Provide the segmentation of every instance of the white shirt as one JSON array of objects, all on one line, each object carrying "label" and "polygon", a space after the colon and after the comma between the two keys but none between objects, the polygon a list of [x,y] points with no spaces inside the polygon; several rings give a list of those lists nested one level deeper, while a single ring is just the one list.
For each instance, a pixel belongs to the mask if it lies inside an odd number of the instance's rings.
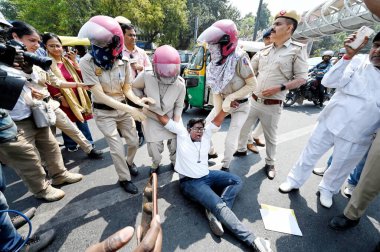
[{"label": "white shirt", "polygon": [[329,103],[321,113],[318,120],[325,123],[328,129],[337,136],[351,142],[365,145],[370,143],[373,139],[374,134],[380,127],[380,70],[370,63],[368,55],[357,55],[351,60],[346,60],[342,59],[329,70],[321,81],[323,85],[330,88],[336,88],[336,91]]},{"label": "white shirt", "polygon": [[[205,131],[200,142],[194,142],[192,141],[189,133],[182,123],[177,123],[170,119],[168,123],[164,127],[173,133],[177,134],[177,139],[176,160],[175,169],[178,173],[187,177],[194,178],[200,178],[204,176],[208,175],[209,171],[208,166],[208,153],[210,148],[210,144],[212,135],[212,131],[219,128],[212,123],[205,126]],[[197,163],[199,159],[200,163]]]}]

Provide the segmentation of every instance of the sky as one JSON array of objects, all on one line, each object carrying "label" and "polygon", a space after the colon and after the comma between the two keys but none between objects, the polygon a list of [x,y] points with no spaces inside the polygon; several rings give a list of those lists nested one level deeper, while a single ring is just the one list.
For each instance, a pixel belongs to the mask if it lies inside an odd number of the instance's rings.
[{"label": "sky", "polygon": [[[273,16],[281,10],[286,9],[293,9],[302,14],[302,12],[306,11],[324,2],[327,2],[327,0],[263,0],[263,3],[267,3],[272,15]],[[230,0],[230,2],[233,6],[237,7],[241,14],[241,17],[243,17],[251,11],[256,17],[257,10],[260,0]]]}]

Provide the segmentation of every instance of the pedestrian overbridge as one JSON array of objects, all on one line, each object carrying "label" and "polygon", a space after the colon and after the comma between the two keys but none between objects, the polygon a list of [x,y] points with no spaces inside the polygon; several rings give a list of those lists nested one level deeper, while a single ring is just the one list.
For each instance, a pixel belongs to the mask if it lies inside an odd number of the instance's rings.
[{"label": "pedestrian overbridge", "polygon": [[362,0],[330,0],[311,9],[303,14],[297,29],[293,35],[293,39],[300,40],[311,39],[335,34],[344,31],[353,31],[359,29],[362,25],[373,26],[376,22],[380,22],[380,18],[371,13],[363,2]]}]

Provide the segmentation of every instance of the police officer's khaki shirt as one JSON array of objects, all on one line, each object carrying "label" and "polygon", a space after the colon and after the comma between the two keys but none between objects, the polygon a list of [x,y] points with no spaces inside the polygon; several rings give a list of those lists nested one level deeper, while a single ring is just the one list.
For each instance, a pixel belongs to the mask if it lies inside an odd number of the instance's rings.
[{"label": "police officer's khaki shirt", "polygon": [[[238,61],[236,65],[236,70],[234,75],[230,82],[225,86],[221,92],[224,98],[230,94],[231,94],[237,91],[246,85],[245,80],[249,77],[254,75],[250,62],[248,54],[244,53]],[[247,96],[242,98],[247,98],[249,95],[248,93]]]},{"label": "police officer's khaki shirt", "polygon": [[[101,85],[103,90],[105,94],[119,101],[125,101],[125,96],[123,92],[123,85],[130,85],[132,81],[131,70],[129,63],[125,60],[116,60],[111,70],[105,70],[95,65],[93,58],[88,52],[80,61],[80,67],[84,83],[89,84]],[[93,94],[92,98],[95,103],[97,102],[95,97]]]},{"label": "police officer's khaki shirt", "polygon": [[150,105],[148,110],[143,111],[147,115],[147,119],[142,122],[144,134],[147,142],[155,142],[175,138],[174,134],[168,130],[158,121],[157,116],[149,111],[150,110],[161,115],[166,115],[170,118],[174,118],[174,116],[181,116],[184,105],[186,90],[184,79],[182,77],[178,77],[176,81],[172,84],[159,84],[152,70],[148,70],[139,74],[132,84],[134,88],[141,90],[145,94],[143,95],[154,99],[156,103],[154,105]]},{"label": "police officer's khaki shirt", "polygon": [[268,97],[263,97],[261,93],[265,89],[287,83],[292,80],[301,78],[306,80],[308,75],[307,53],[305,45],[288,39],[281,48],[277,48],[272,44],[262,49],[252,58],[251,62],[253,70],[257,73],[257,87],[254,93],[260,98],[284,100],[287,92],[287,90],[275,94],[275,95]]}]

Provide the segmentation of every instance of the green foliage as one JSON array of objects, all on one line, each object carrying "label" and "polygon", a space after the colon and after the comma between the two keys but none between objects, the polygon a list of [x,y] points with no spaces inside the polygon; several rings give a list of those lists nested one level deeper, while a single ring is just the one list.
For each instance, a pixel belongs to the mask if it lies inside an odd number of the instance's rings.
[{"label": "green foliage", "polygon": [[[239,37],[240,38],[244,40],[252,40],[256,18],[252,13],[248,13],[245,17],[238,21]],[[260,17],[258,21],[259,22],[258,29],[262,31],[268,28],[271,22],[271,16],[267,3],[263,3],[262,7],[261,8],[261,12]]]},{"label": "green foliage", "polygon": [[255,18],[252,13],[248,13],[245,17],[238,21],[239,37],[240,39],[245,40],[252,40],[253,36],[254,26],[255,22]]}]

